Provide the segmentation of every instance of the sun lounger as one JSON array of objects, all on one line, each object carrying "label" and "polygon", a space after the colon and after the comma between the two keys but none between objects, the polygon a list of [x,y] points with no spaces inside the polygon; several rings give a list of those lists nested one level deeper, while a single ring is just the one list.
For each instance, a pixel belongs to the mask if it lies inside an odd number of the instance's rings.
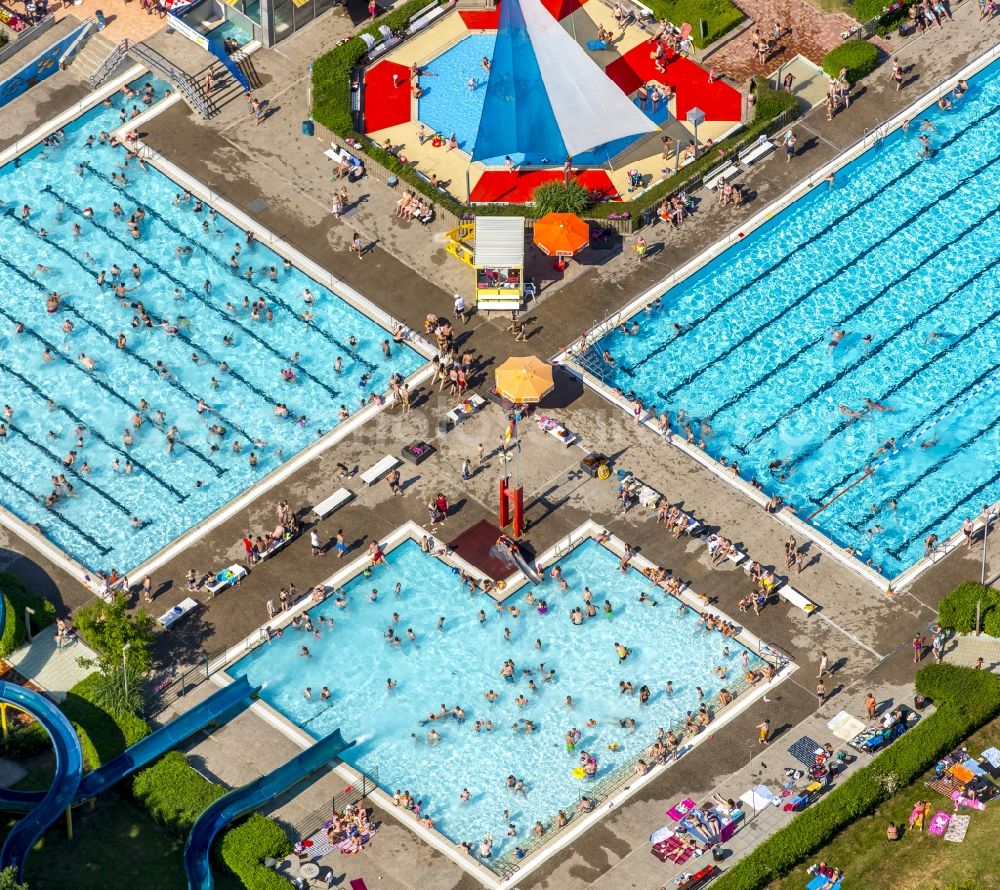
[{"label": "sun lounger", "polygon": [[660,493],[650,487],[650,486],[643,484],[636,494],[638,500],[641,505],[648,509],[655,509],[659,503],[661,499]]},{"label": "sun lounger", "polygon": [[346,488],[342,487],[331,495],[314,506],[312,510],[320,519],[324,519],[348,502],[354,497],[354,493]]},{"label": "sun lounger", "polygon": [[708,173],[703,180],[704,187],[710,190],[715,190],[718,186],[726,183],[731,179],[736,177],[741,172],[740,168],[733,164],[726,162]]},{"label": "sun lounger", "polygon": [[748,167],[765,156],[775,149],[775,145],[764,135],[761,135],[759,139],[749,147],[740,152],[738,158],[739,162]]},{"label": "sun lounger", "polygon": [[159,622],[163,627],[169,629],[178,621],[183,617],[198,607],[199,603],[192,598],[188,597],[177,605],[169,610],[160,617]]},{"label": "sun lounger", "polygon": [[238,564],[234,564],[211,577],[211,580],[205,585],[208,592],[213,597],[242,580],[248,573],[247,569],[243,566]]},{"label": "sun lounger", "polygon": [[485,399],[479,395],[474,393],[469,396],[459,405],[450,411],[446,416],[453,424],[457,425],[475,414],[486,404]]},{"label": "sun lounger", "polygon": [[702,528],[702,524],[698,521],[690,514],[683,511],[680,511],[682,515],[687,517],[689,524],[685,530],[688,535],[693,538],[700,535]]},{"label": "sun lounger", "polygon": [[557,421],[542,414],[538,419],[539,424],[541,429],[554,437],[563,444],[568,447],[578,440],[579,437],[575,434],[571,433]]},{"label": "sun lounger", "polygon": [[360,478],[369,486],[380,480],[392,470],[401,465],[401,460],[390,455],[386,455],[374,465],[362,474]]},{"label": "sun lounger", "polygon": [[786,583],[779,586],[776,591],[779,596],[808,615],[812,614],[817,608],[816,604],[800,593]]}]

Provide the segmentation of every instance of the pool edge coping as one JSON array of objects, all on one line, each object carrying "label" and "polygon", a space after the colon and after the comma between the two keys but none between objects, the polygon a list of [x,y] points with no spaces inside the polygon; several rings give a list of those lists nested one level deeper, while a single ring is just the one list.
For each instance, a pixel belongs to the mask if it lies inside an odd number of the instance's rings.
[{"label": "pool edge coping", "polygon": [[[458,852],[463,849],[437,829],[427,829],[417,820],[411,821],[402,817],[390,796],[377,784],[371,795],[376,804],[465,871],[495,890],[520,879],[535,870],[604,818],[609,813],[635,796],[638,790],[663,772],[653,763],[645,775],[626,779],[592,812],[575,818],[549,842],[528,854],[509,876],[505,877],[483,866],[477,856]],[[742,622],[735,620],[741,631],[734,639],[769,663],[776,658],[784,662],[773,679],[750,688],[755,694],[744,693],[723,710],[712,723],[712,732],[697,733],[682,755],[664,766],[668,769],[758,701],[771,688],[789,678],[800,667],[788,654],[767,643],[748,630]],[[223,661],[210,678],[220,687],[235,681],[228,669],[252,652],[260,641],[265,627],[285,627],[295,616],[319,605],[307,596],[286,612],[279,612],[276,618],[254,630],[222,656]],[[587,541],[609,534],[608,542],[596,542],[614,555],[624,552],[625,542],[607,531],[603,525],[587,519],[535,559],[539,562],[558,561]],[[274,707],[258,699],[251,707],[263,720],[304,749],[317,741]],[[418,541],[428,531],[410,519],[378,540],[388,554],[408,540]],[[327,578],[319,587],[334,589],[362,574],[362,565],[369,557],[362,553]],[[718,608],[708,608],[700,602],[687,584],[679,596],[663,591],[697,612],[711,612],[728,619],[728,614]],[[444,545],[441,551],[433,551],[430,555],[446,564],[459,563],[468,573],[486,577]],[[361,773],[342,760],[332,770],[353,784],[361,781]],[[519,571],[520,579],[508,582],[504,592],[504,600],[531,582]],[[632,560],[638,570],[656,565],[638,553]]]},{"label": "pool edge coping", "polygon": [[[655,300],[707,266],[741,240],[796,202],[838,170],[860,157],[955,86],[959,80],[973,76],[1000,59],[999,42],[953,74],[932,87],[899,112],[864,135],[833,158],[711,245],[567,345],[550,359],[610,403],[631,414],[629,402],[576,362],[577,356]],[[920,557],[893,577],[887,578],[853,557],[815,526],[784,509],[771,513],[776,519],[813,542],[828,556],[890,598],[915,581],[918,577],[959,546],[964,539],[960,528],[929,556]],[[675,446],[723,482],[763,507],[770,499],[743,479],[735,476],[709,455],[671,433],[664,437],[650,419],[641,419],[641,424],[668,443]]]}]

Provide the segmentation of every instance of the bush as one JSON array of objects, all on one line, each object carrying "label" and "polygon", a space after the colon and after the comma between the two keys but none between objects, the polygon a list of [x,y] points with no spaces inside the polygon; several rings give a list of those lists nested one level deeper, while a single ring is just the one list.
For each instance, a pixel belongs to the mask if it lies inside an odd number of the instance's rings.
[{"label": "bush", "polygon": [[875,45],[865,40],[856,39],[847,41],[829,52],[824,58],[822,67],[825,73],[832,78],[836,78],[842,69],[846,69],[847,80],[852,84],[871,73],[876,68],[879,58],[879,50]]},{"label": "bush", "polygon": [[52,744],[48,734],[41,724],[34,720],[27,723],[23,723],[16,719],[8,719],[8,735],[3,747],[4,756],[17,762],[26,760],[35,755],[52,749]]},{"label": "bush", "polygon": [[26,630],[24,625],[25,607],[31,607],[35,613],[32,617],[32,632],[37,633],[53,624],[56,619],[56,610],[54,604],[42,597],[30,593],[22,580],[10,573],[0,573],[0,588],[4,601],[4,619],[2,631],[0,631],[0,658],[6,657],[19,648],[26,638]]},{"label": "bush", "polygon": [[289,883],[287,879],[263,865],[263,861],[269,857],[280,860],[291,852],[292,845],[282,828],[272,820],[258,813],[253,815],[239,826],[230,829],[223,836],[220,846],[220,855],[225,864],[249,890],[287,890]]},{"label": "bush", "polygon": [[[10,866],[0,871],[0,890],[28,890],[28,884],[17,881],[17,870],[14,866]],[[0,47],[4,41],[0,40]]]},{"label": "bush", "polygon": [[916,690],[935,701],[937,709],[888,748],[865,767],[856,772],[810,808],[795,817],[789,825],[759,845],[751,854],[724,873],[714,886],[716,890],[757,890],[786,873],[819,849],[848,824],[870,813],[897,788],[910,784],[925,772],[943,754],[957,747],[965,738],[1000,712],[1000,679],[991,673],[942,664],[921,667],[916,676]]},{"label": "bush", "polygon": [[99,697],[100,675],[93,673],[78,683],[68,691],[66,698],[59,707],[74,725],[80,738],[85,758],[91,769],[98,768],[149,734],[149,726],[141,717],[130,715],[115,717],[97,704],[94,699]]},{"label": "bush", "polygon": [[176,750],[166,754],[155,764],[136,774],[133,779],[133,793],[137,801],[143,805],[155,820],[179,837],[186,836],[194,822],[209,805],[226,793],[224,788],[208,781],[189,765],[184,755]]},{"label": "bush", "polygon": [[571,180],[566,184],[558,181],[542,184],[533,191],[532,196],[534,203],[534,215],[539,218],[550,212],[583,214],[591,204],[590,192],[576,180]]},{"label": "bush", "polygon": [[[977,602],[982,602],[981,613],[985,630],[987,620],[992,619],[989,626],[999,629],[997,623],[1000,619],[1000,614],[993,618],[994,613],[1000,613],[1000,591],[989,588],[976,582],[969,581],[960,585],[940,601],[938,608],[938,621],[942,627],[954,630],[959,633],[969,633],[975,630]],[[1000,634],[986,630],[992,636],[1000,636]]]}]

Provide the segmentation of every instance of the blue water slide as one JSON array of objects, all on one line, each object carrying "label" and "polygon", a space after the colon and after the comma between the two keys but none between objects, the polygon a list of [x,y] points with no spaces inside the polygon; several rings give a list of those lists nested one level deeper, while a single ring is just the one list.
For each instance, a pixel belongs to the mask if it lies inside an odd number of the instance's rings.
[{"label": "blue water slide", "polygon": [[338,728],[305,751],[268,774],[225,795],[205,809],[191,828],[184,850],[184,864],[190,890],[212,890],[213,884],[209,854],[216,835],[228,824],[242,815],[271,801],[292,786],[315,773],[344,751],[354,746],[355,742],[345,742]]},{"label": "blue water slide", "polygon": [[[235,712],[244,708],[250,698],[257,690],[252,687],[246,677],[242,676],[149,735],[97,770],[87,775],[80,783],[74,803],[94,797],[119,781],[167,752],[210,723],[230,716]],[[0,787],[0,809],[15,812],[25,812],[39,805],[47,793],[39,791],[20,791]]]},{"label": "blue water slide", "polygon": [[8,835],[0,852],[0,870],[10,867],[16,868],[19,881],[23,881],[24,862],[28,853],[41,836],[73,802],[83,773],[83,756],[79,739],[72,725],[55,704],[43,695],[16,684],[0,681],[0,703],[12,705],[34,717],[46,730],[52,739],[56,762],[52,786],[38,805],[27,815],[16,823]]}]

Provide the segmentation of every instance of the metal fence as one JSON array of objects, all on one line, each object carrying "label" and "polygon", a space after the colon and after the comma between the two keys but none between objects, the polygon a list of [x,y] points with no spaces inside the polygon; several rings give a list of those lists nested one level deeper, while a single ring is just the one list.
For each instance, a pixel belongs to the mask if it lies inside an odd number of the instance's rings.
[{"label": "metal fence", "polygon": [[233,645],[222,648],[201,658],[196,664],[190,665],[155,683],[152,692],[151,714],[158,714],[210,678],[214,674],[224,669],[233,659],[247,654],[266,642],[267,636],[262,632],[258,635],[253,635]]},{"label": "metal fence", "polygon": [[324,806],[314,811],[292,826],[293,835],[292,840],[308,839],[322,829],[334,812],[343,812],[349,805],[356,805],[365,799],[370,792],[378,788],[378,771],[376,767],[370,774],[355,769],[359,774],[358,778],[341,793],[333,795],[328,806]]}]

